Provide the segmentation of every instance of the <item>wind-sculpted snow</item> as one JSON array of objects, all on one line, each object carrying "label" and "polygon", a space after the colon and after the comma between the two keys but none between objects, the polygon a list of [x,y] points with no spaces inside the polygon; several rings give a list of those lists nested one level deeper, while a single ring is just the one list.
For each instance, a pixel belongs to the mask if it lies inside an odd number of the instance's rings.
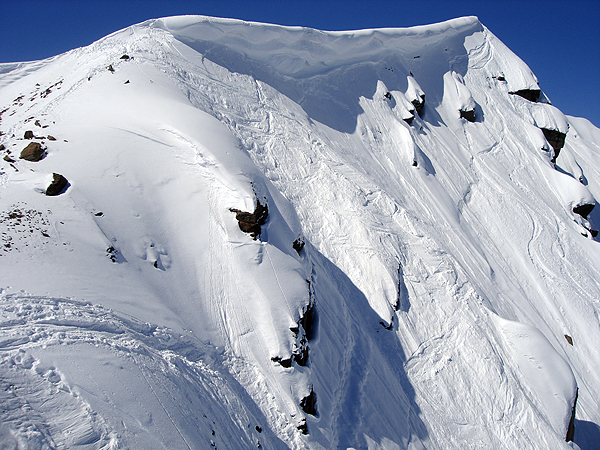
[{"label": "wind-sculpted snow", "polygon": [[[91,45],[45,61],[0,65],[0,198],[1,216],[0,282],[7,287],[0,300],[2,444],[10,448],[338,448],[342,449],[577,448],[564,440],[575,423],[575,442],[590,450],[600,419],[600,358],[598,213],[600,132],[584,119],[566,117],[548,101],[530,69],[473,17],[416,28],[330,32],[194,16],[151,20],[113,34]],[[44,148],[45,157],[36,163],[19,159],[26,133]],[[70,183],[57,197],[42,196],[53,173],[62,174]]]},{"label": "wind-sculpted snow", "polygon": [[[73,300],[15,294],[4,294],[0,297],[2,338],[0,346],[1,399],[2,403],[0,441],[4,448],[84,448],[88,449],[147,448],[255,448],[260,442],[261,448],[287,448],[267,429],[264,416],[246,399],[247,395],[226,370],[228,363],[215,349],[164,328],[120,317],[101,307]],[[266,430],[257,432],[257,426]]]}]

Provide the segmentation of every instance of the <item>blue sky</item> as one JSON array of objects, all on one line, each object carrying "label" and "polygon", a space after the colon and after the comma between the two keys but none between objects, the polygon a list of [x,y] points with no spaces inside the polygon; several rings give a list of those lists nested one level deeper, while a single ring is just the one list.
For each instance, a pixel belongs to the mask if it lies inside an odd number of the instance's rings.
[{"label": "blue sky", "polygon": [[0,30],[0,62],[8,62],[41,59],[86,45],[112,32],[151,18],[185,14],[199,14],[289,25],[298,25],[327,30],[336,30],[387,27],[402,27],[432,23],[467,15],[476,15],[488,28],[529,65],[539,79],[541,87],[554,104],[566,114],[585,117],[600,128],[600,0],[482,0],[478,1],[446,0],[372,0],[368,1],[350,0],[194,0],[0,0],[0,14],[3,18]]}]

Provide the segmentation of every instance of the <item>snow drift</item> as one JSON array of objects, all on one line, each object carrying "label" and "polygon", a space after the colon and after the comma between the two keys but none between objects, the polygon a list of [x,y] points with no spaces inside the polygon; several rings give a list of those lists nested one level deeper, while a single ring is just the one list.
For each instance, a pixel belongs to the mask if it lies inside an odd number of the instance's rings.
[{"label": "snow drift", "polygon": [[[549,103],[531,70],[473,16],[415,28],[331,32],[195,16],[154,19],[115,33],[91,45],[42,61],[0,65],[0,194],[1,214],[0,293],[0,443],[9,448],[290,448],[298,449],[592,448],[600,433],[599,323],[600,253],[596,238],[600,131],[585,120],[567,117]],[[41,144],[37,162],[19,158],[30,141]],[[65,181],[53,196],[44,195],[59,174]]]}]

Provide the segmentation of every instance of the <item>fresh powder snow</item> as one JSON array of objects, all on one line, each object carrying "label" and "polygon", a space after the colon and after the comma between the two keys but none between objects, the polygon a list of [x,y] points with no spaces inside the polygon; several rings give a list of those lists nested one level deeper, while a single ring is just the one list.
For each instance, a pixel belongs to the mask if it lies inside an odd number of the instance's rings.
[{"label": "fresh powder snow", "polygon": [[151,20],[126,28],[87,46],[41,61],[0,64],[0,447],[14,449],[287,449],[595,449],[600,441],[600,249],[596,231],[600,222],[595,199],[600,197],[600,131],[586,120],[563,115],[542,92],[543,81],[473,16],[412,28],[330,32],[199,16],[183,16]]}]

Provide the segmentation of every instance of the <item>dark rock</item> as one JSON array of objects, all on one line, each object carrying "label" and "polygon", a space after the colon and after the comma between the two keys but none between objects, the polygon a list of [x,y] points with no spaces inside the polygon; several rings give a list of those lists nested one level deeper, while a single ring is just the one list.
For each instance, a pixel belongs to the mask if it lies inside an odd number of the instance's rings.
[{"label": "dark rock", "polygon": [[0,144],[0,151],[4,151],[6,148],[4,144]]},{"label": "dark rock", "polygon": [[418,165],[418,162],[415,160],[413,160],[412,166],[415,167],[419,166]]},{"label": "dark rock", "polygon": [[256,427],[255,425],[255,428],[258,433],[262,433],[262,429],[261,427],[257,425]]},{"label": "dark rock", "polygon": [[317,416],[317,411],[316,406],[317,398],[312,386],[311,387],[310,394],[302,399],[300,403],[301,408],[305,413],[310,415]]},{"label": "dark rock", "polygon": [[464,118],[470,122],[475,122],[476,118],[475,114],[475,110],[460,110],[460,117],[463,118]]},{"label": "dark rock", "polygon": [[385,93],[384,96],[386,99],[390,100],[392,99],[392,95],[389,91]]},{"label": "dark rock", "polygon": [[17,162],[15,160],[8,155],[5,155],[3,159],[7,162],[10,163],[12,163]]},{"label": "dark rock", "polygon": [[573,210],[574,213],[579,215],[585,219],[586,219],[586,221],[588,216],[594,208],[596,204],[582,204],[584,205],[579,205],[574,207]]},{"label": "dark rock", "polygon": [[290,358],[286,359],[282,359],[282,358],[278,356],[270,358],[272,362],[278,363],[283,367],[287,368],[291,367],[292,363],[292,359]]},{"label": "dark rock", "polygon": [[305,244],[303,240],[301,238],[297,238],[293,243],[292,245],[294,249],[298,254],[299,255]]},{"label": "dark rock", "polygon": [[[299,324],[303,329],[306,337],[309,342],[314,336],[315,332],[317,317],[316,310],[314,302],[310,302],[307,306],[299,320]],[[310,281],[309,283],[309,290],[310,288]]]},{"label": "dark rock", "polygon": [[575,423],[576,407],[578,396],[578,388],[577,388],[575,397],[572,409],[572,413],[568,427],[567,433],[566,436],[566,442],[570,442],[574,440],[575,427]]},{"label": "dark rock", "polygon": [[42,126],[39,120],[36,120],[34,124],[36,126],[40,127]]},{"label": "dark rock", "polygon": [[31,130],[27,130],[24,134],[24,139],[33,139],[34,137],[33,131]]},{"label": "dark rock", "polygon": [[407,118],[403,119],[408,125],[411,125],[414,119],[414,112],[411,112],[412,116]]},{"label": "dark rock", "polygon": [[48,134],[47,139],[51,141],[56,141],[56,138],[50,135],[49,136]]},{"label": "dark rock", "polygon": [[393,317],[392,319],[388,325],[387,325],[382,321],[380,321],[380,325],[381,325],[387,330],[392,330],[393,326]]},{"label": "dark rock", "polygon": [[503,76],[497,76],[497,80],[500,81],[506,81],[505,77]]},{"label": "dark rock", "polygon": [[37,162],[43,159],[45,155],[45,151],[42,147],[40,143],[32,142],[24,149],[22,151],[20,155],[20,159],[22,159],[33,162]]},{"label": "dark rock", "polygon": [[293,361],[297,363],[298,365],[303,367],[307,365],[309,356],[309,349],[306,341],[301,340],[300,346],[296,349],[292,355]]},{"label": "dark rock", "polygon": [[542,131],[545,137],[548,142],[553,148],[555,150],[555,154],[552,160],[553,164],[555,162],[560,152],[564,145],[566,137],[566,134],[561,132],[557,130],[554,130],[542,128]]},{"label": "dark rock", "polygon": [[517,95],[528,100],[532,102],[536,102],[540,96],[542,90],[538,89],[525,89],[523,90],[519,90],[514,92],[510,92],[510,94]]},{"label": "dark rock", "polygon": [[130,80],[125,80],[127,81],[123,84],[130,84]]},{"label": "dark rock", "polygon": [[261,235],[261,226],[265,224],[268,216],[268,209],[267,205],[262,205],[257,199],[257,204],[254,212],[253,213],[241,211],[236,209],[230,209],[230,211],[236,213],[236,219],[238,220],[240,229],[245,232],[250,234],[255,239]]},{"label": "dark rock", "polygon": [[308,433],[308,429],[306,421],[306,419],[303,419],[301,423],[296,428],[302,432],[302,434],[307,435]]},{"label": "dark rock", "polygon": [[116,72],[115,71],[112,65],[113,64],[109,65],[107,69],[112,73]]},{"label": "dark rock", "polygon": [[420,100],[416,99],[412,101],[412,103],[416,110],[419,115],[421,115],[423,109],[425,104],[425,95],[421,93]]},{"label": "dark rock", "polygon": [[127,60],[131,58],[126,54],[123,55],[119,58],[122,60]]},{"label": "dark rock", "polygon": [[572,346],[573,346],[573,341],[571,336],[565,334],[564,336],[568,343]]},{"label": "dark rock", "polygon": [[60,194],[65,188],[68,184],[68,180],[63,176],[57,173],[53,173],[53,180],[46,190],[46,196],[56,196]]},{"label": "dark rock", "polygon": [[111,246],[106,249],[107,257],[114,263],[118,262],[117,261],[117,250],[112,246]]}]

